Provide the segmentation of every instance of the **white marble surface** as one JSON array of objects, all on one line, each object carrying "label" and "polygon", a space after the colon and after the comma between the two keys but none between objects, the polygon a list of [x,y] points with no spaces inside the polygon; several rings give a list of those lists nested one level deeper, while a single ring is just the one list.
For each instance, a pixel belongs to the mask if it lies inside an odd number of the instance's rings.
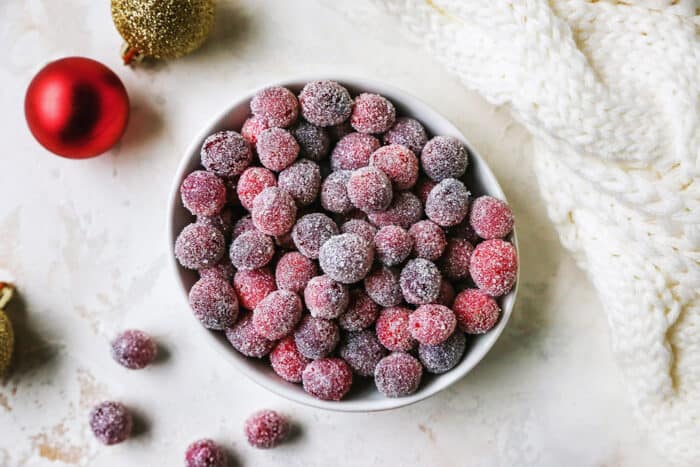
[{"label": "white marble surface", "polygon": [[[13,272],[21,297],[8,308],[18,334],[16,362],[11,376],[0,384],[0,466],[87,465],[181,465],[185,445],[200,437],[212,437],[229,446],[239,466],[403,465],[540,466],[663,466],[636,424],[611,356],[605,317],[589,283],[558,244],[533,180],[528,136],[507,114],[466,91],[427,55],[410,44],[367,1],[220,1],[216,30],[204,48],[189,58],[135,70],[120,65],[118,52],[121,41],[112,26],[107,1],[6,0],[0,3],[0,37],[4,51],[0,74],[0,132],[2,144],[0,187],[0,268]],[[491,164],[515,208],[521,242],[523,284],[512,320],[496,347],[472,373],[446,392],[408,408],[378,414],[341,414],[305,408],[281,399],[239,376],[218,354],[193,335],[166,261],[165,206],[172,175],[182,152],[198,129],[234,95],[269,80],[314,72],[347,73],[384,80],[419,96],[455,122]],[[123,79],[132,100],[131,124],[119,146],[101,158],[79,162],[52,157],[30,137],[22,113],[24,91],[34,73],[47,61],[67,55],[85,55],[105,62]],[[121,445],[106,448],[95,443],[85,423],[92,404],[107,397],[122,400],[134,408],[142,421],[138,436]],[[242,421],[252,411],[266,406],[289,413],[302,431],[293,441],[274,451],[254,451],[243,442]],[[109,338],[125,327],[143,328],[158,338],[167,357],[146,371],[130,372],[111,362],[108,347]]]}]

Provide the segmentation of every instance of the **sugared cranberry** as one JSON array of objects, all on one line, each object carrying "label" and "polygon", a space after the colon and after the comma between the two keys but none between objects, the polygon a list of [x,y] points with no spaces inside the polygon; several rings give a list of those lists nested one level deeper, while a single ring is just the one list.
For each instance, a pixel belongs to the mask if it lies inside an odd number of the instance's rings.
[{"label": "sugared cranberry", "polygon": [[451,178],[447,178],[438,183],[431,191],[428,196],[425,206],[425,212],[428,218],[440,226],[447,227],[457,225],[464,219],[467,214],[469,205],[469,193],[464,185],[461,181]]},{"label": "sugared cranberry", "polygon": [[339,170],[329,174],[323,182],[321,188],[321,204],[325,210],[335,213],[346,213],[352,210],[354,206],[347,193],[347,184],[352,172],[347,170]]},{"label": "sugared cranberry", "polygon": [[309,280],[318,274],[316,264],[312,260],[297,252],[289,252],[282,255],[277,263],[275,275],[278,289],[289,290],[293,292],[300,293],[304,290]]},{"label": "sugared cranberry", "polygon": [[352,372],[349,366],[344,360],[337,358],[324,358],[313,361],[307,365],[303,372],[302,377],[303,387],[305,391],[318,399],[336,401],[340,400],[347,394],[352,384]]},{"label": "sugared cranberry", "polygon": [[448,178],[460,178],[466,170],[468,163],[468,158],[466,150],[460,141],[453,137],[447,136],[436,136],[427,142],[421,153],[421,165],[426,175],[435,181],[438,182]]},{"label": "sugared cranberry", "polygon": [[421,203],[425,204],[427,200],[428,196],[430,192],[437,184],[436,182],[426,177],[420,176],[413,189],[414,193],[417,195],[421,202]]},{"label": "sugared cranberry", "polygon": [[252,115],[244,122],[241,129],[241,135],[253,148],[257,143],[257,138],[260,133],[268,129],[272,126],[268,120],[261,116]]},{"label": "sugared cranberry", "polygon": [[312,316],[327,319],[335,319],[344,313],[348,306],[350,297],[347,286],[335,281],[328,276],[322,275],[311,279],[304,290],[304,301]]},{"label": "sugared cranberry", "polygon": [[259,302],[253,313],[253,324],[255,329],[258,334],[270,340],[277,340],[290,334],[294,329],[301,318],[302,314],[302,304],[300,298],[296,293],[285,290],[276,290],[267,295],[264,299]]},{"label": "sugared cranberry", "polygon": [[317,81],[306,84],[299,95],[299,100],[301,107],[301,113],[304,118],[315,125],[323,127],[337,125],[349,118],[352,111],[352,99],[348,91],[337,82],[329,80]]},{"label": "sugared cranberry", "polygon": [[412,193],[406,191],[394,193],[392,202],[386,210],[368,213],[369,220],[375,225],[379,227],[390,225],[397,225],[407,229],[413,224],[419,221],[423,214],[423,209],[419,199]]},{"label": "sugared cranberry", "polygon": [[436,304],[426,304],[418,307],[409,317],[409,329],[412,335],[419,343],[427,345],[436,345],[445,341],[454,332],[456,325],[456,318],[454,312],[445,306]]},{"label": "sugared cranberry", "polygon": [[367,276],[364,280],[365,291],[374,302],[383,307],[396,306],[403,302],[403,296],[399,281],[399,271],[395,269],[386,267],[378,267]]},{"label": "sugared cranberry", "polygon": [[412,118],[406,117],[401,117],[396,119],[394,124],[383,136],[383,141],[385,145],[394,144],[399,144],[404,146],[411,150],[414,154],[420,154],[427,141],[427,135],[425,129],[420,122]]},{"label": "sugared cranberry", "polygon": [[409,317],[412,311],[403,307],[393,307],[382,310],[376,322],[376,330],[377,336],[382,345],[391,351],[397,351],[406,352],[412,349],[416,345],[416,341],[411,335],[409,329]]},{"label": "sugared cranberry", "polygon": [[300,151],[300,147],[290,132],[284,129],[274,127],[259,133],[256,147],[259,160],[263,166],[273,171],[278,172],[291,165],[298,156]]},{"label": "sugared cranberry", "polygon": [[261,410],[251,415],[245,422],[244,428],[245,434],[249,444],[255,448],[264,449],[274,448],[289,437],[290,427],[287,418],[271,410]]},{"label": "sugared cranberry", "polygon": [[470,208],[469,217],[469,223],[479,237],[486,239],[491,239],[502,238],[509,234],[512,230],[514,222],[512,211],[506,203],[490,196],[480,196],[473,201]]},{"label": "sugared cranberry", "polygon": [[492,297],[478,289],[465,289],[457,295],[454,301],[453,308],[460,329],[469,334],[482,334],[488,331],[494,327],[498,321],[501,311],[500,307]]},{"label": "sugared cranberry", "polygon": [[283,235],[291,230],[295,222],[296,218],[297,208],[293,197],[286,191],[278,187],[270,187],[264,189],[255,199],[253,203],[253,208],[251,212],[253,222],[257,229],[262,233],[273,236]]},{"label": "sugared cranberry", "polygon": [[242,316],[233,327],[226,329],[225,334],[227,339],[236,350],[247,357],[261,358],[268,354],[273,348],[275,344],[274,340],[269,340],[262,336],[255,330],[252,319],[252,312]]},{"label": "sugared cranberry", "polygon": [[347,333],[339,349],[339,355],[345,360],[355,373],[363,377],[372,377],[377,364],[387,353],[386,349],[381,345],[373,331],[369,330]]},{"label": "sugared cranberry", "polygon": [[386,174],[394,185],[396,189],[401,190],[409,189],[415,185],[418,177],[418,159],[411,150],[404,146],[396,144],[380,147],[370,156],[370,166],[378,168]]},{"label": "sugared cranberry", "polygon": [[194,223],[188,225],[181,231],[176,240],[174,251],[176,257],[181,265],[189,269],[199,269],[215,265],[221,258],[225,251],[225,239],[221,231],[207,225]]},{"label": "sugared cranberry", "polygon": [[211,135],[205,139],[200,153],[202,165],[208,170],[222,177],[232,177],[236,175],[240,175],[251,163],[253,159],[253,155],[250,147],[247,141],[238,133],[234,131],[221,131]]},{"label": "sugared cranberry", "polygon": [[251,311],[254,310],[258,303],[270,293],[276,289],[275,278],[268,268],[264,268],[249,270],[240,270],[235,273],[233,281],[234,288],[239,299],[240,305],[244,308]]},{"label": "sugared cranberry", "polygon": [[318,359],[328,356],[336,347],[339,341],[340,336],[338,326],[332,321],[320,318],[316,318],[309,315],[305,315],[294,333],[295,342],[300,353],[305,357],[311,359]]},{"label": "sugared cranberry", "polygon": [[394,266],[399,264],[406,260],[411,252],[413,245],[413,239],[409,233],[404,229],[398,226],[390,226],[382,227],[377,233],[374,238],[375,251],[378,260],[383,264],[387,266]]},{"label": "sugared cranberry", "polygon": [[94,436],[102,443],[106,445],[111,445],[123,442],[128,438],[131,433],[133,422],[132,416],[126,407],[122,403],[111,401],[105,401],[93,408],[89,416],[89,423]]},{"label": "sugared cranberry", "polygon": [[298,349],[293,336],[288,336],[279,341],[269,356],[271,365],[275,373],[287,381],[297,383],[301,382],[302,378],[302,373],[305,367],[311,360],[303,356]]},{"label": "sugared cranberry", "polygon": [[211,439],[204,439],[193,442],[189,445],[185,453],[185,467],[226,467],[227,461],[225,451]]},{"label": "sugared cranberry", "polygon": [[443,253],[447,245],[447,240],[444,232],[442,228],[430,220],[422,220],[411,226],[409,232],[413,240],[413,253],[418,257],[433,261],[437,260]]},{"label": "sugared cranberry", "polygon": [[430,373],[439,374],[447,372],[456,366],[461,359],[465,351],[466,345],[466,339],[465,334],[458,330],[453,333],[449,338],[440,344],[434,345],[428,345],[420,344],[418,350],[419,358],[425,369]]},{"label": "sugared cranberry", "polygon": [[334,171],[339,170],[355,170],[369,165],[371,154],[382,146],[378,139],[370,135],[359,133],[350,133],[338,141],[331,154],[331,166]]},{"label": "sugared cranberry", "polygon": [[355,98],[354,104],[350,120],[351,124],[356,131],[363,133],[385,133],[394,123],[396,114],[394,106],[389,100],[378,94],[366,93],[362,93]]},{"label": "sugared cranberry", "polygon": [[292,239],[297,249],[305,256],[312,259],[318,259],[321,246],[329,239],[338,233],[338,228],[334,221],[323,213],[311,213],[303,216],[297,220],[292,230]]},{"label": "sugared cranberry", "polygon": [[233,227],[233,218],[234,214],[232,208],[228,207],[224,207],[219,213],[211,216],[197,216],[197,223],[211,226],[221,231],[226,240],[230,239]]},{"label": "sugared cranberry", "polygon": [[355,234],[361,237],[366,242],[371,245],[373,245],[374,239],[377,233],[377,229],[373,225],[366,221],[361,219],[352,219],[343,223],[340,229],[341,233]]},{"label": "sugared cranberry", "polygon": [[272,260],[275,250],[273,240],[258,230],[250,230],[237,237],[233,242],[230,249],[230,258],[233,265],[238,269],[248,270],[261,268],[266,265]]},{"label": "sugared cranberry", "polygon": [[435,264],[427,260],[420,258],[409,260],[401,271],[400,279],[400,283],[404,298],[408,303],[415,304],[424,304],[433,302],[438,296],[442,279],[440,271]]},{"label": "sugared cranberry", "polygon": [[262,167],[250,167],[243,172],[238,181],[237,188],[237,194],[242,206],[248,210],[252,209],[254,200],[265,188],[277,186],[277,180],[275,174],[271,171]]},{"label": "sugared cranberry", "polygon": [[354,171],[348,180],[347,189],[348,196],[355,207],[366,212],[381,211],[386,209],[392,201],[392,192],[391,181],[384,172],[376,168],[370,167],[364,167]]},{"label": "sugared cranberry", "polygon": [[156,343],[149,335],[142,331],[132,329],[120,333],[111,343],[112,356],[115,361],[126,368],[133,369],[143,369],[155,360],[157,349]]},{"label": "sugared cranberry", "polygon": [[321,184],[321,176],[320,167],[314,162],[306,159],[302,159],[297,161],[279,173],[278,182],[278,186],[291,195],[299,206],[307,206],[315,201],[318,195]]},{"label": "sugared cranberry", "polygon": [[199,170],[191,173],[184,179],[180,187],[180,191],[183,204],[192,214],[202,216],[212,216],[218,213],[222,208],[226,201],[226,188],[223,181],[218,177],[210,172]]},{"label": "sugared cranberry", "polygon": [[372,246],[365,242],[362,238],[355,234],[341,234],[332,237],[322,244],[319,253],[319,260],[320,266],[324,273],[338,282],[349,284],[357,282],[363,279],[367,274],[371,268],[374,257]]},{"label": "sugared cranberry", "polygon": [[285,88],[276,86],[264,89],[256,93],[253,97],[250,104],[251,110],[253,114],[264,118],[268,121],[270,126],[279,127],[286,127],[292,125],[297,119],[299,108],[299,104],[296,97],[292,92]]},{"label": "sugared cranberry", "polygon": [[502,240],[495,239],[484,241],[477,246],[471,256],[469,270],[474,283],[485,292],[492,296],[499,296],[504,295],[512,289],[516,281],[518,265],[517,253],[513,245]]},{"label": "sugared cranberry", "polygon": [[320,161],[326,158],[330,150],[331,141],[331,137],[326,129],[312,124],[305,121],[300,121],[292,130],[293,135],[297,141],[300,147],[302,156],[314,161]]},{"label": "sugared cranberry", "polygon": [[221,278],[214,277],[210,278],[202,278],[193,285],[189,293],[189,304],[195,316],[201,323],[205,327],[209,329],[220,330],[233,326],[238,316],[238,300],[234,289],[229,282]]},{"label": "sugared cranberry", "polygon": [[359,331],[368,328],[376,321],[379,311],[379,307],[368,295],[364,290],[360,288],[350,290],[350,301],[347,310],[337,320],[339,326],[346,331]]},{"label": "sugared cranberry", "polygon": [[387,397],[401,397],[413,394],[419,387],[422,376],[422,366],[416,358],[406,353],[396,352],[385,357],[377,363],[375,370],[375,383],[379,391]]},{"label": "sugared cranberry", "polygon": [[450,238],[443,256],[440,261],[440,264],[443,275],[450,279],[456,280],[463,279],[469,276],[469,269],[470,259],[474,250],[473,245],[465,239],[459,238]]}]

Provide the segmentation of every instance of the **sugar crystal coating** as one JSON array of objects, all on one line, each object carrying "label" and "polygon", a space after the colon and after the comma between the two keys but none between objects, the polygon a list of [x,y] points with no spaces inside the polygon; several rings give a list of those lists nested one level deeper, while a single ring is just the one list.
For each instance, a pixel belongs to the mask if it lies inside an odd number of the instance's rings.
[{"label": "sugar crystal coating", "polygon": [[366,221],[361,219],[352,219],[342,223],[340,230],[343,233],[349,233],[358,235],[366,242],[369,244],[373,244],[375,237],[377,233],[377,229],[373,225]]},{"label": "sugar crystal coating", "polygon": [[406,230],[398,226],[391,225],[380,228],[374,238],[375,251],[377,259],[386,266],[395,266],[407,259],[413,247],[413,238]]},{"label": "sugar crystal coating", "polygon": [[412,225],[420,220],[423,215],[423,209],[420,201],[413,193],[406,191],[394,193],[392,202],[386,210],[368,213],[369,221],[380,228],[388,225],[397,225],[407,229]]},{"label": "sugar crystal coating", "polygon": [[221,231],[224,236],[227,240],[230,238],[233,226],[233,211],[231,207],[224,207],[219,213],[209,216],[197,216],[197,223],[208,225]]},{"label": "sugar crystal coating", "polygon": [[89,423],[94,436],[102,443],[106,445],[111,445],[123,442],[128,438],[131,433],[133,425],[133,420],[131,415],[127,408],[121,403],[113,401],[106,401],[99,404],[93,408],[89,415]]},{"label": "sugar crystal coating", "polygon": [[321,204],[325,210],[335,213],[346,213],[352,210],[354,206],[347,193],[347,184],[352,172],[348,170],[339,170],[329,174],[322,183],[321,190]]},{"label": "sugar crystal coating", "polygon": [[253,313],[253,326],[258,334],[270,340],[277,340],[290,334],[294,329],[301,318],[302,314],[302,304],[300,298],[296,293],[285,290],[277,290],[272,292],[259,302]]},{"label": "sugar crystal coating", "polygon": [[236,293],[233,287],[229,282],[217,277],[202,278],[193,285],[189,293],[189,304],[195,316],[205,328],[216,330],[223,330],[234,325],[238,316],[239,305]]},{"label": "sugar crystal coating", "polygon": [[290,194],[299,206],[307,206],[315,201],[318,195],[321,184],[321,174],[320,167],[314,162],[306,159],[302,159],[295,162],[290,166],[280,172],[278,178],[278,186]]},{"label": "sugar crystal coating", "polygon": [[379,307],[369,296],[366,291],[360,288],[355,288],[350,291],[350,299],[349,304],[345,312],[337,320],[339,327],[346,331],[359,331],[370,327],[376,320],[379,313]]},{"label": "sugar crystal coating", "polygon": [[264,117],[256,115],[253,115],[244,122],[241,129],[241,136],[248,142],[251,147],[255,147],[257,140],[259,134],[272,126],[268,120]]},{"label": "sugar crystal coating", "polygon": [[326,158],[330,151],[331,141],[331,137],[328,131],[324,128],[317,126],[305,121],[300,121],[292,130],[293,135],[297,141],[300,147],[302,156],[314,161],[320,161]]},{"label": "sugar crystal coating", "polygon": [[375,383],[378,390],[387,397],[401,397],[413,394],[419,387],[422,376],[422,366],[416,358],[406,353],[399,352],[395,352],[381,359],[376,366],[375,371]]},{"label": "sugar crystal coating", "polygon": [[440,344],[434,345],[428,345],[420,344],[418,350],[419,359],[428,373],[441,374],[447,372],[456,366],[459,362],[464,354],[466,347],[466,338],[463,332],[457,330],[449,338]]},{"label": "sugar crystal coating", "polygon": [[226,188],[223,181],[218,177],[210,172],[199,170],[191,173],[184,179],[180,187],[180,192],[183,204],[193,215],[210,216],[217,214],[222,208],[226,201]]},{"label": "sugar crystal coating", "polygon": [[377,363],[388,353],[378,340],[374,332],[370,330],[355,332],[350,332],[345,335],[339,348],[339,354],[348,364],[353,371],[360,376],[365,377],[373,377]]},{"label": "sugar crystal coating", "polygon": [[290,132],[284,129],[274,127],[263,131],[258,136],[256,147],[259,160],[263,166],[273,171],[278,172],[291,165],[298,156],[300,151],[300,147]]},{"label": "sugar crystal coating", "polygon": [[477,246],[471,256],[469,271],[474,282],[478,287],[491,296],[499,296],[504,295],[512,289],[516,281],[518,266],[517,253],[513,245],[502,240],[494,239],[484,241]]},{"label": "sugar crystal coating", "polygon": [[300,293],[305,289],[310,279],[317,275],[318,270],[314,261],[297,252],[288,252],[281,256],[276,266],[276,270],[275,274],[277,285],[279,289],[289,290],[293,292]]},{"label": "sugar crystal coating", "polygon": [[205,139],[200,152],[202,165],[208,170],[222,177],[230,177],[241,174],[251,163],[253,159],[253,155],[250,147],[247,141],[238,133],[234,131],[221,131],[211,135]]},{"label": "sugar crystal coating", "polygon": [[489,239],[502,238],[509,234],[512,230],[514,222],[512,211],[506,203],[490,196],[480,196],[473,201],[470,208],[469,217],[469,223],[477,235],[484,239]]},{"label": "sugar crystal coating", "polygon": [[261,410],[251,415],[245,422],[244,431],[249,444],[255,448],[264,449],[274,448],[285,440],[286,440],[290,432],[290,426],[287,418],[271,410]]},{"label": "sugar crystal coating", "polygon": [[225,451],[211,439],[201,439],[190,444],[187,448],[185,454],[185,467],[226,467],[227,461]]},{"label": "sugar crystal coating", "polygon": [[297,209],[295,201],[291,194],[279,187],[267,187],[254,200],[251,213],[253,222],[257,229],[265,234],[273,236],[283,235],[291,230],[296,220]]},{"label": "sugar crystal coating", "polygon": [[351,124],[356,131],[363,133],[383,133],[389,129],[394,123],[396,115],[395,108],[391,102],[381,95],[370,93],[362,93],[355,98],[350,120]]},{"label": "sugar crystal coating", "polygon": [[413,189],[414,192],[418,197],[423,205],[426,203],[428,196],[430,192],[437,184],[436,182],[426,177],[420,176]]},{"label": "sugar crystal coating", "polygon": [[354,171],[349,178],[347,185],[347,190],[348,196],[355,207],[366,212],[381,211],[386,209],[392,201],[392,191],[391,182],[385,173],[376,168],[370,167],[364,167]]},{"label": "sugar crystal coating", "polygon": [[222,279],[226,281],[231,282],[233,278],[235,273],[235,269],[228,259],[224,257],[216,265],[200,269],[198,271],[200,278],[212,278],[214,277]]},{"label": "sugar crystal coating", "polygon": [[344,360],[337,358],[324,358],[313,361],[307,365],[302,374],[302,381],[304,390],[311,395],[319,399],[335,401],[341,400],[349,391],[352,384],[352,372],[349,366]]},{"label": "sugar crystal coating", "polygon": [[302,373],[305,367],[311,360],[303,356],[298,349],[293,336],[288,336],[279,341],[269,356],[271,365],[276,374],[287,381],[297,383],[301,382],[302,378]]},{"label": "sugar crystal coating", "polygon": [[277,186],[277,180],[275,174],[271,171],[263,167],[250,167],[243,172],[238,181],[237,188],[237,194],[242,206],[248,210],[252,209],[254,200],[265,188]]},{"label": "sugar crystal coating", "polygon": [[454,301],[453,308],[460,329],[469,334],[482,334],[493,328],[497,323],[501,313],[501,309],[497,303],[492,297],[478,289],[465,289],[457,295]]},{"label": "sugar crystal coating", "polygon": [[157,347],[155,342],[149,335],[142,331],[131,329],[122,332],[111,342],[111,351],[113,359],[118,363],[123,366],[130,369],[140,369],[144,368],[154,361],[157,351]]},{"label": "sugar crystal coating", "polygon": [[399,271],[393,268],[383,267],[378,267],[367,276],[364,280],[365,291],[374,302],[383,307],[389,307],[398,305],[403,302],[403,297],[401,287],[399,281]]},{"label": "sugar crystal coating", "polygon": [[349,284],[357,282],[363,279],[367,274],[371,268],[374,257],[372,246],[356,234],[342,234],[333,236],[320,246],[319,259],[320,266],[326,275],[339,282]]},{"label": "sugar crystal coating", "polygon": [[433,262],[421,258],[417,258],[408,261],[401,271],[400,280],[400,284],[404,298],[408,303],[415,304],[424,304],[433,302],[438,296],[442,279],[440,271]]},{"label": "sugar crystal coating", "polygon": [[253,222],[252,217],[249,213],[236,221],[233,227],[231,237],[233,241],[245,232],[257,230]]},{"label": "sugar crystal coating", "polygon": [[262,336],[256,331],[252,321],[253,313],[247,313],[241,317],[233,327],[226,329],[225,334],[226,338],[236,350],[245,356],[256,358],[261,358],[268,354],[273,348],[275,344],[274,340],[269,340]]},{"label": "sugar crystal coating", "polygon": [[337,125],[349,118],[352,111],[353,101],[348,91],[337,82],[329,80],[311,82],[305,85],[299,96],[299,100],[301,107],[301,114],[306,120],[317,126],[325,127]]},{"label": "sugar crystal coating", "polygon": [[426,131],[422,124],[413,118],[405,117],[396,118],[394,125],[383,135],[383,141],[385,145],[394,144],[399,144],[404,146],[411,150],[414,154],[420,154],[427,141],[427,136]]},{"label": "sugar crystal coating", "polygon": [[455,315],[453,311],[445,306],[433,303],[419,306],[409,317],[409,329],[412,335],[420,344],[431,345],[436,345],[445,341],[454,332],[457,323]]},{"label": "sugar crystal coating", "polygon": [[375,167],[384,172],[398,190],[405,190],[414,186],[418,178],[418,159],[411,150],[404,146],[396,144],[380,147],[370,156],[370,166]]},{"label": "sugar crystal coating", "polygon": [[251,100],[250,107],[253,114],[264,118],[268,121],[270,126],[277,127],[286,127],[292,125],[297,119],[299,108],[299,104],[295,95],[290,91],[283,87],[274,86],[258,91]]},{"label": "sugar crystal coating", "polygon": [[412,311],[404,307],[398,307],[383,308],[376,322],[376,331],[378,339],[384,347],[391,351],[407,352],[415,347],[416,343],[409,330],[409,317]]},{"label": "sugar crystal coating", "polygon": [[447,245],[447,240],[444,232],[442,228],[430,220],[423,220],[414,224],[410,227],[409,232],[413,240],[413,252],[415,256],[433,261],[437,260],[443,253]]},{"label": "sugar crystal coating", "polygon": [[461,181],[451,178],[447,178],[438,183],[431,191],[428,196],[425,206],[425,212],[428,218],[440,226],[447,227],[457,225],[466,217],[469,206],[469,193],[464,185]]},{"label": "sugar crystal coating", "polygon": [[276,289],[275,277],[268,268],[262,268],[250,270],[240,270],[235,273],[233,281],[233,285],[240,302],[240,306],[250,311],[254,310],[258,303],[270,293]]},{"label": "sugar crystal coating", "polygon": [[334,171],[339,170],[355,170],[369,165],[371,155],[382,145],[379,140],[373,136],[361,133],[354,132],[346,135],[336,144],[331,154],[331,166]]},{"label": "sugar crystal coating", "polygon": [[327,319],[335,319],[344,313],[349,303],[350,297],[347,286],[336,281],[325,275],[312,278],[308,283],[304,291],[304,301],[312,316]]},{"label": "sugar crystal coating", "polygon": [[332,321],[307,315],[305,315],[294,333],[295,342],[300,353],[305,357],[311,359],[318,359],[328,356],[336,347],[339,341],[340,337],[338,326]]},{"label": "sugar crystal coating", "polygon": [[275,252],[274,243],[270,237],[257,230],[249,230],[236,238],[231,245],[230,252],[230,258],[233,265],[240,270],[248,270],[261,268],[269,263],[272,259]]},{"label": "sugar crystal coating", "polygon": [[443,279],[441,283],[439,295],[434,302],[438,304],[443,305],[449,308],[452,308],[455,298],[455,291],[454,287],[450,281]]},{"label": "sugar crystal coating", "polygon": [[451,238],[448,241],[444,254],[440,260],[440,264],[442,272],[447,278],[455,280],[463,279],[469,277],[469,271],[470,259],[474,250],[474,246],[470,242],[465,239],[459,238]]},{"label": "sugar crystal coating", "polygon": [[453,137],[447,136],[436,136],[427,142],[421,153],[421,165],[426,175],[436,182],[449,178],[453,178],[458,179],[464,174],[468,165],[468,158],[466,150],[460,141]]},{"label": "sugar crystal coating", "polygon": [[297,220],[292,230],[292,238],[295,245],[299,252],[311,259],[318,259],[320,250],[323,244],[332,237],[338,234],[338,228],[334,221],[323,213],[311,213],[303,216]]},{"label": "sugar crystal coating", "polygon": [[225,251],[225,239],[222,232],[210,226],[196,223],[192,223],[187,226],[181,231],[176,240],[174,250],[175,255],[181,265],[186,268],[191,269],[198,269],[208,267],[216,264],[223,255]]}]

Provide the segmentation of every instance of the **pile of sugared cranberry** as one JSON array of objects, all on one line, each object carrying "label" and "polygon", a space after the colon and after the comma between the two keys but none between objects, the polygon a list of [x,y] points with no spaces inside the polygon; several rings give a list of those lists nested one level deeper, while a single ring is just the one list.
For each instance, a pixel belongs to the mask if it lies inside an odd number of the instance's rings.
[{"label": "pile of sugared cranberry", "polygon": [[393,103],[378,94],[362,93],[353,99],[347,89],[333,81],[309,82],[297,97],[287,88],[273,87],[257,92],[250,104],[252,114],[238,131],[220,131],[206,138],[200,151],[203,169],[190,173],[181,184],[182,203],[197,219],[182,230],[175,243],[175,255],[183,267],[199,271],[200,278],[188,295],[194,315],[209,329],[223,331],[234,348],[247,357],[268,358],[273,370],[284,380],[303,384],[304,391],[323,400],[341,400],[351,388],[352,374],[373,379],[379,391],[390,397],[406,396],[418,390],[423,371],[442,374],[457,365],[466,350],[466,334],[484,334],[497,323],[501,311],[496,298],[511,291],[518,273],[515,247],[505,239],[514,227],[511,209],[502,201],[486,195],[472,199],[463,181],[468,167],[468,152],[458,139],[446,136],[429,137],[419,120],[397,116]]}]

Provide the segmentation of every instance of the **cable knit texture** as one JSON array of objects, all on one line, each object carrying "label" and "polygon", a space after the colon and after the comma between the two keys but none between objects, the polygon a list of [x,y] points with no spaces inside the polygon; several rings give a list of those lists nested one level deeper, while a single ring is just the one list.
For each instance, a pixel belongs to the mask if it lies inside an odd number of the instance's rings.
[{"label": "cable knit texture", "polygon": [[541,191],[564,245],[572,251],[581,267],[588,271],[608,314],[614,350],[642,423],[665,456],[679,464],[700,466],[700,52],[698,4],[693,0],[575,1],[571,0],[374,0],[400,20],[412,37],[419,41],[468,87],[477,90],[494,104],[510,104],[515,115],[534,135],[535,165]]}]

